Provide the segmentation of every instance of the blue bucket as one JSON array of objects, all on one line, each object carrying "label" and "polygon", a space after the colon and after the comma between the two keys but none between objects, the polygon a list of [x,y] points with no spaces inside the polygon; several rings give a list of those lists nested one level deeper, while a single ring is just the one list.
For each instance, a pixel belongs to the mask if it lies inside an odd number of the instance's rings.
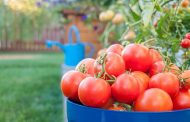
[{"label": "blue bucket", "polygon": [[190,109],[174,111],[162,112],[134,112],[120,111],[106,110],[97,108],[93,108],[81,105],[82,104],[75,103],[69,100],[67,100],[67,112],[68,122],[190,122]]}]

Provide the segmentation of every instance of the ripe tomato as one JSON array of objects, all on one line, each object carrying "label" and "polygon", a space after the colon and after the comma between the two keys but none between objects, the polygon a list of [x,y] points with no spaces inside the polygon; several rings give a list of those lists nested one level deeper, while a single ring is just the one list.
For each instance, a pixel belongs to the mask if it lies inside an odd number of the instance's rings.
[{"label": "ripe tomato", "polygon": [[167,71],[164,71],[165,66],[164,62],[162,61],[159,61],[155,62],[155,63],[151,65],[149,72],[149,75],[152,76],[162,72],[170,72],[176,75],[180,74],[178,72],[180,69],[174,64],[168,68],[165,69]]},{"label": "ripe tomato", "polygon": [[113,106],[115,105],[111,106],[112,107],[108,108],[108,110],[121,111],[125,111],[126,109],[124,107],[120,106]]},{"label": "ripe tomato", "polygon": [[189,0],[183,0],[181,4],[182,7],[187,8],[189,5]]},{"label": "ripe tomato", "polygon": [[185,70],[181,75],[180,77],[184,79],[185,81],[184,88],[186,89],[190,89],[190,70]]},{"label": "ripe tomato", "polygon": [[165,73],[160,73],[155,75],[150,78],[149,83],[149,88],[159,88],[165,91],[172,97],[173,97],[179,92],[180,84],[180,83],[176,75],[173,74],[168,72],[163,72]]},{"label": "ripe tomato", "polygon": [[113,106],[114,102],[113,98],[110,97],[108,101],[102,108],[104,109],[108,109]]},{"label": "ripe tomato", "polygon": [[139,84],[140,94],[144,92],[148,87],[148,83],[150,79],[148,75],[146,73],[139,71],[135,71],[130,74],[133,75],[137,80]]},{"label": "ripe tomato", "polygon": [[118,44],[114,44],[110,46],[106,51],[107,52],[111,52],[116,53],[120,55],[121,55],[121,53],[124,47],[122,45]]},{"label": "ripe tomato", "polygon": [[145,72],[149,69],[151,64],[152,64],[152,60],[150,55],[149,53],[149,49],[144,46],[140,44],[130,44],[126,46],[122,52],[122,56],[125,62],[126,70],[139,71]]},{"label": "ripe tomato", "polygon": [[90,76],[94,76],[94,67],[93,67],[95,60],[91,58],[88,58],[84,59],[78,63],[78,64],[75,69],[76,70],[80,70],[79,67],[83,65],[85,66],[86,73],[92,75]]},{"label": "ripe tomato", "polygon": [[82,81],[79,86],[78,91],[78,95],[81,102],[83,104],[87,106],[94,107],[103,107],[108,101],[111,95],[111,90],[110,85],[104,80],[99,78],[89,77],[88,77],[83,80]]},{"label": "ripe tomato", "polygon": [[[109,75],[113,75],[116,76],[116,77],[125,72],[125,65],[124,61],[121,56],[115,53],[110,52],[108,53],[107,53],[105,61],[105,70]],[[94,72],[97,73],[101,71],[102,71],[102,67],[98,62],[99,58],[95,61],[94,66]]]},{"label": "ripe tomato", "polygon": [[185,35],[185,39],[189,39],[190,41],[190,33],[188,33]]},{"label": "ripe tomato", "polygon": [[179,67],[174,64],[175,65],[170,66],[170,69],[169,67],[168,72],[170,72],[176,75],[177,77],[179,75],[179,71],[180,71]]},{"label": "ripe tomato", "polygon": [[190,46],[190,40],[186,38],[187,39],[183,39],[180,44],[181,46],[181,47],[185,48],[189,48]]},{"label": "ripe tomato", "polygon": [[190,91],[186,90],[185,91],[181,91],[177,94],[173,100],[174,108],[176,110],[190,108]]},{"label": "ripe tomato", "polygon": [[163,61],[159,61],[155,62],[155,63],[151,65],[149,72],[149,75],[152,76],[157,74],[163,72],[165,65]]},{"label": "ripe tomato", "polygon": [[74,71],[72,70],[68,72],[63,75],[61,82],[61,89],[64,95],[70,99],[75,101],[79,101],[78,96],[78,88],[81,81],[85,78],[86,78],[86,75],[78,71]]},{"label": "ripe tomato", "polygon": [[139,93],[139,85],[137,79],[133,76],[129,74],[124,73],[117,77],[116,81],[113,83],[111,87],[112,95],[113,98],[118,101],[121,102],[129,104],[133,102],[138,97]]},{"label": "ripe tomato", "polygon": [[171,99],[169,95],[164,91],[160,89],[156,88],[152,88],[145,91],[145,92],[138,97],[134,104],[134,107],[135,111],[141,111],[156,112],[167,111],[171,111],[173,108],[173,104]]},{"label": "ripe tomato", "polygon": [[153,49],[149,49],[149,52],[152,59],[152,64],[153,64],[158,61],[162,61],[163,60],[161,55],[157,50]]}]

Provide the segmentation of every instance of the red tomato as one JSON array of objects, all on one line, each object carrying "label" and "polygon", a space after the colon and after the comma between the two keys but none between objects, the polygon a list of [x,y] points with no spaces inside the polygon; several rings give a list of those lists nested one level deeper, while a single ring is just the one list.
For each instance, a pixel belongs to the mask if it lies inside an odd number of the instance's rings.
[{"label": "red tomato", "polygon": [[159,61],[157,62],[156,62],[153,64],[152,65],[150,68],[149,73],[150,76],[152,76],[162,72],[169,72],[174,73],[172,74],[178,75],[179,74],[178,71],[180,70],[175,64],[166,69],[165,70],[167,71],[164,71],[165,65],[163,61]]},{"label": "red tomato", "polygon": [[176,110],[190,108],[190,91],[186,90],[185,91],[181,91],[176,95],[178,96],[175,96],[174,100],[173,98],[174,109]]},{"label": "red tomato", "polygon": [[124,107],[120,106],[110,106],[112,107],[108,108],[109,110],[120,111],[125,111],[126,109]]},{"label": "red tomato", "polygon": [[61,81],[61,89],[64,95],[70,99],[75,101],[79,101],[78,96],[78,88],[81,81],[85,78],[86,78],[86,75],[80,72],[76,71],[72,71],[74,70],[70,71],[64,74]]},{"label": "red tomato", "polygon": [[133,75],[137,80],[139,84],[140,93],[143,93],[148,87],[148,83],[150,79],[148,75],[146,73],[139,71],[135,71],[130,74]]},{"label": "red tomato", "polygon": [[190,41],[190,33],[188,33],[185,35],[185,39],[189,39]]},{"label": "red tomato", "polygon": [[105,109],[108,109],[113,106],[114,102],[114,101],[110,96],[110,98],[106,104],[101,108]]},{"label": "red tomato", "polygon": [[163,60],[161,55],[157,50],[153,49],[149,49],[150,56],[152,57],[152,64],[158,61],[162,61]]},{"label": "red tomato", "polygon": [[181,79],[182,77],[185,81],[184,88],[186,89],[190,89],[190,70],[185,70],[181,75]]},{"label": "red tomato", "polygon": [[[116,76],[116,77],[125,72],[125,65],[124,61],[121,56],[115,53],[110,52],[108,53],[107,54],[105,61],[105,69],[106,73],[110,74],[108,75],[112,75]],[[102,71],[102,67],[98,62],[97,60],[99,60],[99,58],[95,61],[94,65],[94,69],[95,73],[97,73],[101,71]]]},{"label": "red tomato", "polygon": [[80,84],[78,90],[78,95],[81,102],[83,104],[87,106],[94,107],[103,107],[108,101],[111,95],[111,90],[110,86],[105,80],[98,78],[90,77],[88,77],[84,79]]},{"label": "red tomato", "polygon": [[187,8],[189,5],[189,0],[183,0],[181,4],[182,7]]},{"label": "red tomato", "polygon": [[144,46],[140,44],[130,44],[126,46],[122,52],[122,56],[125,62],[125,64],[126,70],[139,71],[145,72],[149,69],[151,64],[152,64],[152,60],[150,55],[149,53],[149,49]]},{"label": "red tomato", "polygon": [[87,58],[85,59],[84,59],[78,63],[78,64],[75,69],[75,70],[79,70],[79,67],[82,65],[86,66],[85,67],[86,73],[92,75],[90,76],[94,76],[94,67],[93,67],[95,60],[91,58]]},{"label": "red tomato", "polygon": [[141,111],[156,112],[167,111],[171,111],[173,108],[173,104],[171,99],[169,95],[164,91],[160,89],[156,88],[152,88],[145,91],[145,92],[138,97],[134,104],[134,107],[135,111]]},{"label": "red tomato", "polygon": [[117,77],[116,81],[115,81],[111,87],[112,93],[112,97],[118,101],[121,102],[129,104],[133,102],[138,97],[139,93],[139,85],[137,79],[133,76],[129,74],[124,73]]},{"label": "red tomato", "polygon": [[189,48],[190,46],[190,40],[188,39],[183,39],[180,44],[181,46],[181,47],[185,48]]},{"label": "red tomato", "polygon": [[121,53],[124,48],[122,45],[118,44],[114,44],[110,46],[106,51],[107,52],[111,52],[116,53],[120,55],[121,55]]},{"label": "red tomato", "polygon": [[152,64],[149,71],[149,75],[152,76],[157,74],[163,72],[165,65],[163,61],[157,61],[159,62],[154,62],[156,63]]},{"label": "red tomato", "polygon": [[160,73],[155,75],[150,78],[149,83],[149,88],[159,88],[165,91],[172,97],[173,97],[179,92],[180,84],[180,83],[176,75],[173,74],[168,72],[163,72],[165,73]]},{"label": "red tomato", "polygon": [[169,66],[171,67],[167,70],[170,72],[176,75],[177,77],[179,75],[179,71],[180,71],[179,67],[174,64],[175,65]]}]

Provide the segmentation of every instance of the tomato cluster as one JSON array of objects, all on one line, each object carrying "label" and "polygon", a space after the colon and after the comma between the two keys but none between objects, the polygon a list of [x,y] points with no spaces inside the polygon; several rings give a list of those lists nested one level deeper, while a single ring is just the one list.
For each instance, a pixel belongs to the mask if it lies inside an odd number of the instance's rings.
[{"label": "tomato cluster", "polygon": [[125,47],[119,44],[112,44],[103,54],[99,56],[95,59],[89,58],[83,60],[77,65],[75,70],[70,71],[63,75],[61,82],[61,89],[63,93],[66,97],[71,100],[82,104],[86,106],[99,108],[113,110],[124,111],[128,110],[137,111],[150,111],[154,112],[159,111],[169,111],[190,108],[190,70],[181,71],[179,67],[174,64],[168,64],[164,59],[162,55],[158,51],[154,49],[150,49],[145,46],[141,44],[130,44]]},{"label": "tomato cluster", "polygon": [[184,48],[189,48],[190,46],[190,33],[188,33],[184,36],[186,37],[181,41],[181,47]]}]

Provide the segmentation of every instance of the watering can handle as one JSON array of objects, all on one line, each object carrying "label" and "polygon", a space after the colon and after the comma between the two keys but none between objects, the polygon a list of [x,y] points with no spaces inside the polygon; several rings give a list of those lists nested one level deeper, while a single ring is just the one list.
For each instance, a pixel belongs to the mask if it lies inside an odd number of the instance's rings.
[{"label": "watering can handle", "polygon": [[92,58],[95,52],[95,48],[93,44],[89,42],[85,42],[84,44],[85,46],[89,46],[90,47],[90,51],[87,55],[86,57],[88,58]]},{"label": "watering can handle", "polygon": [[73,43],[72,33],[74,32],[76,37],[76,42],[79,43],[81,42],[80,38],[80,34],[78,28],[74,25],[73,24],[69,30],[68,35],[68,43],[71,43],[69,44]]}]

